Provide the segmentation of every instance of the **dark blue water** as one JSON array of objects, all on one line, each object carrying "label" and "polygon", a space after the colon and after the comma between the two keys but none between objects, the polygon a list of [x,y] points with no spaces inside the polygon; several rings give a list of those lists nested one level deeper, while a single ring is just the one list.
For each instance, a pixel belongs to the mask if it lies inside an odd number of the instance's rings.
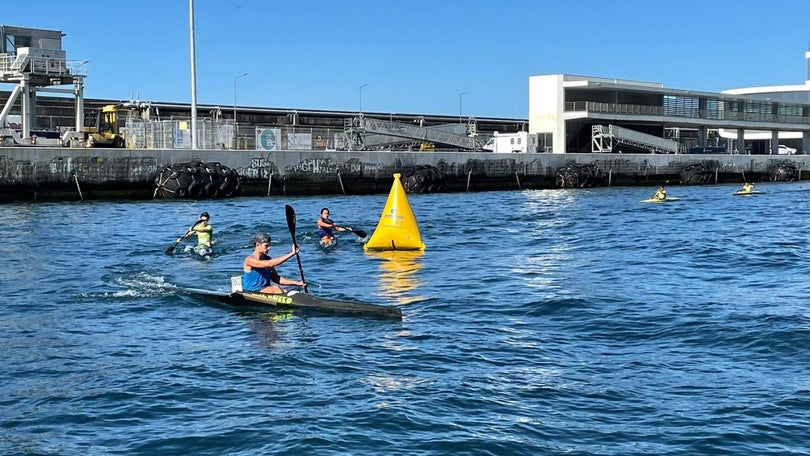
[{"label": "dark blue water", "polygon": [[[759,197],[732,197],[733,186],[669,187],[679,203],[640,204],[653,188],[529,191],[410,196],[427,249],[423,254],[369,255],[351,234],[342,234],[337,248],[326,254],[317,247],[314,224],[322,206],[329,206],[335,220],[372,232],[387,195],[316,198],[252,198],[211,202],[95,202],[0,205],[0,454],[163,455],[215,454],[448,455],[810,454],[810,312],[808,306],[810,183],[762,184]],[[235,310],[178,294],[176,286],[227,290],[229,277],[238,273],[253,233],[262,229],[273,235],[272,255],[287,252],[291,243],[283,212],[287,202],[296,208],[304,274],[315,294],[401,306],[404,321]],[[181,248],[171,257],[163,252],[204,211],[211,212],[216,254],[209,262],[196,259]],[[298,264],[289,261],[279,270],[297,279]]]}]

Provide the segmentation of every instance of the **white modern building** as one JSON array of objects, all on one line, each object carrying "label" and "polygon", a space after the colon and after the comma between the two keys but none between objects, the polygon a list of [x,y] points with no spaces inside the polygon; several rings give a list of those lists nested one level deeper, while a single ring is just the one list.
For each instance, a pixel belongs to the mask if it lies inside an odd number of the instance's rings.
[{"label": "white modern building", "polygon": [[780,145],[786,145],[802,153],[810,152],[810,50],[805,54],[808,64],[808,73],[805,84],[735,89],[719,93],[667,88],[661,83],[561,74],[541,75],[529,77],[529,133],[539,134],[539,152],[568,153],[601,152],[705,153],[738,153],[761,154],[777,153]]}]

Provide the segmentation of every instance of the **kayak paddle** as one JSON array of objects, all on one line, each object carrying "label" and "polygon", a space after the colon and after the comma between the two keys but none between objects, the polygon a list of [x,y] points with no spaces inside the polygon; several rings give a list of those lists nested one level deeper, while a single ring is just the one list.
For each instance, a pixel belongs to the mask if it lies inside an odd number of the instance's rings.
[{"label": "kayak paddle", "polygon": [[359,237],[364,239],[367,235],[366,231],[360,230],[355,230],[350,227],[341,226],[339,225],[334,225],[345,229],[353,233]]},{"label": "kayak paddle", "polygon": [[172,245],[166,248],[165,250],[166,254],[172,254],[174,250],[180,242],[182,242],[184,236],[190,232],[198,225],[204,220],[200,219],[188,229],[185,234]]},{"label": "kayak paddle", "polygon": [[285,206],[287,224],[291,235],[294,248],[296,248],[296,256],[299,268],[300,275],[301,277],[301,281],[304,282],[304,292],[308,292],[307,285],[304,276],[304,274],[298,250],[296,239],[296,216],[294,210],[289,204]]}]

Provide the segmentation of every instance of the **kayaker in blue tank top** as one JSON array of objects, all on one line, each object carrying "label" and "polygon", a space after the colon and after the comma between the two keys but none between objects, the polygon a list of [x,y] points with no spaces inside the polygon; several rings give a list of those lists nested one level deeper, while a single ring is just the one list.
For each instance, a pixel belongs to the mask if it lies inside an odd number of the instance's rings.
[{"label": "kayaker in blue tank top", "polygon": [[266,293],[286,293],[286,290],[282,289],[280,285],[304,286],[305,282],[291,280],[281,276],[276,272],[275,267],[283,263],[300,251],[294,244],[290,253],[277,258],[269,258],[270,242],[270,236],[265,233],[261,232],[254,235],[254,252],[244,259],[243,266],[243,290]]},{"label": "kayaker in blue tank top", "polygon": [[318,232],[321,238],[321,243],[328,246],[334,239],[333,229],[340,231],[346,231],[347,229],[337,225],[334,221],[329,218],[330,212],[328,208],[322,208],[320,217],[317,222]]}]

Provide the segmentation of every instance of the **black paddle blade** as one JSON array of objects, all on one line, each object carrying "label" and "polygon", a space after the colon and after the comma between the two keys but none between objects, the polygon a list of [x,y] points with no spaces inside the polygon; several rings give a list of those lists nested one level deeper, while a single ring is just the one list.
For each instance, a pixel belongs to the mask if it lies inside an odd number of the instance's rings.
[{"label": "black paddle blade", "polygon": [[177,243],[166,248],[165,251],[166,254],[172,254],[177,245]]},{"label": "black paddle blade", "polygon": [[294,210],[291,205],[286,205],[285,208],[287,225],[289,230],[292,237],[293,243],[296,244],[295,234],[296,232],[296,215]]},{"label": "black paddle blade", "polygon": [[353,230],[353,231],[358,237],[363,238],[367,237],[367,233],[365,231],[361,230]]},{"label": "black paddle blade", "polygon": [[[293,246],[297,248],[296,235],[296,217],[294,209],[290,205],[286,205],[285,208],[287,224],[292,238]],[[301,262],[300,256],[297,251],[295,255],[298,263],[301,280],[305,285],[303,286],[304,292],[308,292],[308,288],[304,277],[304,273]]]}]

